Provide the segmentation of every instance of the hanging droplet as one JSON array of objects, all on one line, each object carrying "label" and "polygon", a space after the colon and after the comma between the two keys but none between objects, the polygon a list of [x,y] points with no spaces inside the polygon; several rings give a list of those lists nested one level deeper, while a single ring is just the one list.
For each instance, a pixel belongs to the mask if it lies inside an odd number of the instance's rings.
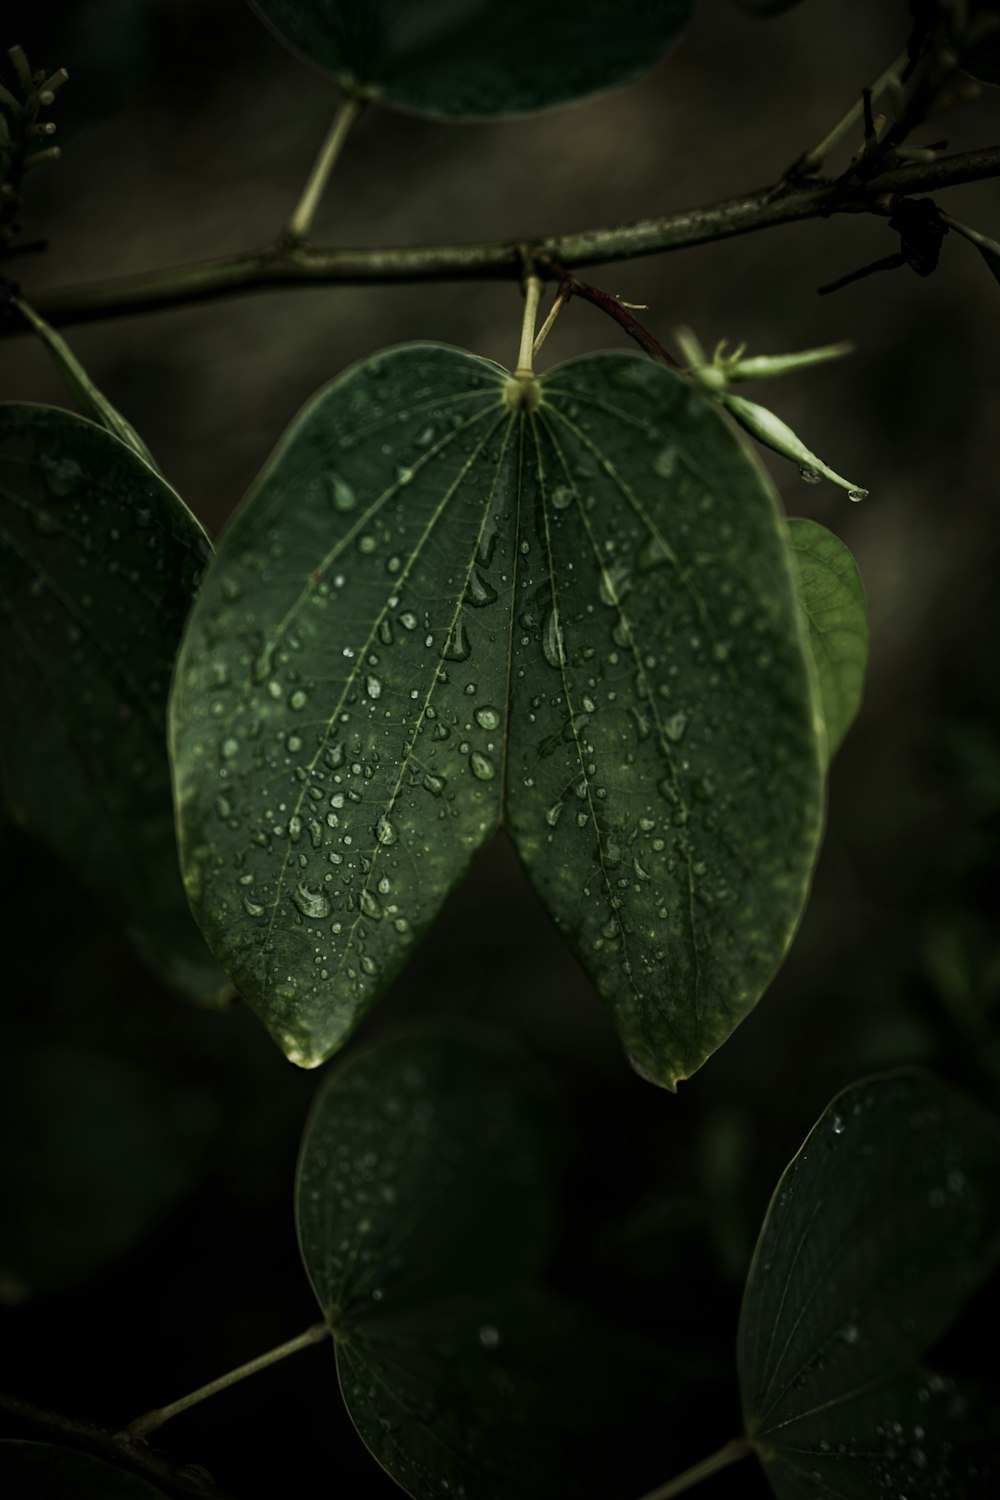
[{"label": "hanging droplet", "polygon": [[805,466],[800,466],[799,471],[800,477],[804,483],[815,485],[820,483],[822,478],[820,473],[812,469]]}]

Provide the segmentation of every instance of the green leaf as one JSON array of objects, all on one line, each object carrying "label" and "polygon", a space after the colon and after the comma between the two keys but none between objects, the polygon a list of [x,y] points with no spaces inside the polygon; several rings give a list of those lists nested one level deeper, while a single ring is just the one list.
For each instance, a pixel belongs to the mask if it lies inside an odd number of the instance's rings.
[{"label": "green leaf", "polygon": [[695,0],[548,0],[544,6],[525,0],[483,5],[480,0],[349,0],[250,0],[282,40],[299,54],[386,105],[444,118],[472,118],[525,113],[560,105],[632,81],[653,66],[693,17]]},{"label": "green leaf", "polygon": [[295,421],[226,534],[192,613],[174,680],[172,740],[183,870],[203,931],[242,991],[294,1062],[315,1066],[339,1047],[387,986],[481,845],[505,822],[533,885],[612,1009],[628,1051],[648,1076],[669,1086],[696,1069],[753,1006],[784,954],[801,910],[820,832],[823,781],[804,637],[781,520],[767,482],[710,399],[661,366],[635,355],[578,359],[525,388],[497,366],[448,348],[416,344],[373,357],[320,392]]},{"label": "green leaf", "polygon": [[[303,1140],[295,1198],[301,1254],[318,1301],[333,1331],[342,1394],[362,1439],[395,1480],[412,1496],[473,1493],[482,1500],[518,1493],[505,1475],[513,1462],[530,1469],[523,1452],[524,1397],[519,1380],[511,1378],[508,1349],[531,1342],[534,1281],[550,1248],[559,1127],[548,1085],[525,1056],[505,1041],[460,1028],[439,1027],[386,1040],[338,1065],[315,1101]],[[527,1493],[541,1493],[526,1472]]]},{"label": "green leaf", "polygon": [[206,1000],[226,987],[191,919],[178,873],[165,740],[166,691],[182,625],[210,547],[200,527],[173,492],[128,446],[89,421],[53,408],[9,404],[0,408],[0,760],[12,815],[63,859],[112,921],[124,928],[140,955],[166,985]]},{"label": "green leaf", "polygon": [[50,1444],[18,1440],[0,1440],[0,1491],[14,1500],[106,1500],[166,1500],[163,1491],[125,1469],[89,1454]]},{"label": "green leaf", "polygon": [[796,566],[799,602],[806,618],[808,639],[816,672],[825,724],[828,756],[832,759],[860,708],[869,649],[868,616],[863,586],[852,554],[838,538],[824,527],[806,518],[791,518],[787,523],[787,536]]},{"label": "green leaf", "polygon": [[1000,1155],[1000,1125],[991,1114],[928,1075],[900,1072],[860,1082],[835,1098],[785,1172],[770,1205],[747,1284],[740,1324],[738,1362],[747,1429],[780,1500],[867,1500],[890,1489],[917,1497],[965,1495],[955,1443],[961,1415],[949,1383],[921,1368],[923,1355],[948,1328],[997,1256],[1000,1212],[996,1165]]},{"label": "green leaf", "polygon": [[0,1303],[19,1303],[35,1293],[50,1293],[83,1282],[130,1248],[174,1207],[195,1178],[213,1116],[208,1101],[189,1086],[175,1088],[155,1071],[126,1057],[66,1044],[44,1046],[7,1042],[0,1064],[0,1200],[5,1205],[0,1230]]}]

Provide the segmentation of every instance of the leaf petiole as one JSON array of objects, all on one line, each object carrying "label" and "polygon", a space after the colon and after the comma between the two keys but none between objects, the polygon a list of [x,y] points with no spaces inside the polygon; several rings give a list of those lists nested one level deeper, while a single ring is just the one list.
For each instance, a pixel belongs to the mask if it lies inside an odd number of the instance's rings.
[{"label": "leaf petiole", "polygon": [[286,246],[292,247],[300,245],[308,238],[315,215],[331,174],[351,127],[362,111],[366,100],[356,92],[346,92],[341,100],[329,131],[317,156],[296,207],[289,221],[281,242]]},{"label": "leaf petiole", "polygon": [[517,366],[514,372],[516,378],[525,379],[533,376],[533,359],[535,327],[542,289],[542,282],[539,276],[531,274],[527,276],[525,282],[525,302]]},{"label": "leaf petiole", "polygon": [[122,1434],[129,1439],[143,1438],[160,1427],[170,1419],[217,1393],[313,1344],[320,1342],[330,1334],[326,1321],[312,1326],[296,1337],[252,1359],[201,1387],[169,1404],[143,1414],[128,1424]]},{"label": "leaf petiole", "polygon": [[640,1500],[672,1500],[725,1468],[749,1455],[753,1450],[752,1445],[744,1436],[732,1440],[714,1453],[645,1495]]}]

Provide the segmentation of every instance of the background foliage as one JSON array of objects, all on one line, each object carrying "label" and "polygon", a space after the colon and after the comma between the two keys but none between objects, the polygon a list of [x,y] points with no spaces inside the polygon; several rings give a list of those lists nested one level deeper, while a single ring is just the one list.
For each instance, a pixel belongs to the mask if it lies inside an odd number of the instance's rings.
[{"label": "background foliage", "polygon": [[[511,1027],[566,1078],[578,1139],[555,1278],[639,1332],[661,1336],[673,1353],[670,1423],[652,1399],[616,1469],[616,1490],[637,1492],[702,1455],[740,1425],[731,1354],[743,1276],[775,1178],[835,1089],[880,1065],[914,1060],[972,1088],[996,1089],[1000,964],[992,922],[1000,821],[995,494],[1000,383],[995,356],[996,284],[970,247],[950,238],[938,274],[920,282],[904,271],[818,301],[814,288],[893,247],[880,223],[842,218],[634,263],[606,275],[664,337],[682,319],[704,338],[747,338],[753,352],[857,338],[855,358],[768,392],[782,416],[872,490],[857,508],[831,487],[803,488],[786,465],[774,466],[788,509],[825,522],[858,556],[871,608],[873,648],[864,709],[833,767],[828,835],[800,937],[766,1000],[682,1094],[683,1110],[634,1081],[598,999],[539,908],[502,840],[487,848],[370,1026],[442,1009]],[[40,1402],[101,1420],[127,1417],[284,1337],[316,1315],[296,1250],[289,1197],[298,1138],[314,1082],[285,1065],[252,1016],[187,1013],[158,992],[72,884],[17,832],[2,830],[5,1023],[18,1045],[58,1035],[141,1072],[150,1107],[183,1111],[194,1145],[162,1163],[163,1188],[128,1256],[79,1287],[26,1301],[23,1281],[4,1266],[6,1381]],[[907,5],[811,0],[765,26],[723,0],[709,0],[675,56],[631,89],[544,118],[455,129],[379,111],[358,127],[317,225],[318,237],[393,243],[572,227],[720,197],[775,176],[898,51]],[[54,248],[32,268],[32,285],[63,283],[262,243],[285,218],[329,113],[331,86],[279,49],[238,0],[169,0],[121,6],[118,25],[94,25],[108,4],[59,2],[19,19],[28,53],[74,72],[61,114],[74,165],[37,179],[34,217]],[[289,292],[74,332],[73,345],[213,534],[307,395],[355,359],[405,338],[437,338],[510,363],[519,307],[510,286]],[[329,1349],[319,1349],[191,1414],[162,1436],[163,1449],[210,1464],[241,1497],[337,1485],[365,1498],[398,1493],[359,1446],[334,1388]],[[948,1340],[944,1356],[957,1371],[986,1379],[999,1308],[995,1282]],[[0,397],[62,402],[43,351],[23,340],[0,345]],[[547,353],[554,359],[614,343],[613,330],[577,303],[562,318]],[[947,124],[955,150],[997,133],[1000,112],[995,95]],[[769,1493],[763,1475],[744,1465],[702,1491],[749,1500]],[[962,188],[960,214],[992,229],[993,187]],[[45,1086],[56,1110],[70,1092],[55,1079]]]}]

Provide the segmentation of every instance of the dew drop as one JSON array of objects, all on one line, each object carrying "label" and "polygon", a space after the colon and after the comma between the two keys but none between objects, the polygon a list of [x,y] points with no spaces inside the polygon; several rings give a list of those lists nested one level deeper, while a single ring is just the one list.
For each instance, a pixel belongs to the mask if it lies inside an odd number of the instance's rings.
[{"label": "dew drop", "polygon": [[366,888],[359,895],[359,908],[362,913],[373,921],[378,921],[382,919],[383,914],[381,906],[375,895]]},{"label": "dew drop", "polygon": [[378,820],[374,831],[379,844],[387,847],[396,843],[398,839],[398,833],[387,815],[383,813]]},{"label": "dew drop", "polygon": [[[83,478],[82,467],[74,460],[65,458],[57,460],[47,459],[43,461],[43,469],[47,486],[53,494],[61,497],[70,494]],[[148,524],[148,513],[145,524]]]},{"label": "dew drop", "polygon": [[654,471],[659,477],[666,478],[672,477],[676,468],[678,454],[675,446],[669,445],[662,450],[656,457],[653,465]]},{"label": "dew drop", "polygon": [[481,728],[488,730],[495,730],[500,726],[501,716],[498,710],[491,705],[485,705],[476,709],[474,716]]},{"label": "dew drop", "polygon": [[366,679],[366,692],[369,698],[376,700],[381,697],[382,689],[382,684],[379,678],[373,675],[368,675]]},{"label": "dew drop", "polygon": [[812,469],[802,465],[799,470],[800,477],[804,483],[811,485],[815,485],[821,482],[822,477],[820,473]]},{"label": "dew drop", "polygon": [[452,661],[465,661],[471,653],[471,645],[463,616],[459,614],[450,634],[442,656],[446,659]]},{"label": "dew drop", "polygon": [[492,760],[485,755],[474,751],[470,756],[469,763],[474,776],[478,779],[484,781],[493,779],[496,774],[496,768]]},{"label": "dew drop", "polygon": [[498,597],[496,589],[483,578],[478,570],[474,568],[470,574],[465,597],[468,603],[474,607],[482,607],[495,601]]},{"label": "dew drop", "polygon": [[543,654],[547,663],[551,666],[558,669],[566,665],[564,637],[557,610],[553,607],[549,612],[543,629],[542,640]]},{"label": "dew drop", "polygon": [[682,710],[678,710],[664,721],[664,732],[673,743],[680,743],[684,736],[688,722],[688,714]]},{"label": "dew drop", "polygon": [[859,502],[863,500],[868,496],[869,492],[864,489],[857,489],[848,491],[849,499],[854,502]]},{"label": "dew drop", "polygon": [[325,918],[330,912],[330,902],[324,893],[313,889],[301,882],[292,893],[292,900],[301,913],[308,918],[317,919]]},{"label": "dew drop", "polygon": [[356,495],[351,486],[338,474],[334,471],[328,471],[326,478],[327,491],[334,508],[342,512],[352,510],[356,504]]}]

